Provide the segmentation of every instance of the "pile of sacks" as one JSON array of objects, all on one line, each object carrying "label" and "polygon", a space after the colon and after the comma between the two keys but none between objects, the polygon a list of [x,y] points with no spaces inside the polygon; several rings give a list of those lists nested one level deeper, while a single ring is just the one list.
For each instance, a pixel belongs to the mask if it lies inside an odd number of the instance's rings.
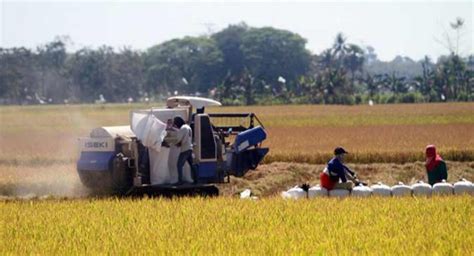
[{"label": "pile of sacks", "polygon": [[355,187],[351,191],[344,189],[334,189],[329,191],[326,189],[319,186],[319,185],[311,187],[307,185],[297,186],[281,193],[281,196],[286,199],[316,198],[319,197],[337,197],[341,198],[350,196],[357,197],[363,197],[376,196],[385,197],[420,196],[443,195],[458,195],[467,194],[474,195],[474,184],[466,179],[462,179],[452,185],[444,180],[432,186],[421,181],[411,185],[406,185],[401,182],[391,187],[380,182],[371,186],[365,186],[361,184]]}]

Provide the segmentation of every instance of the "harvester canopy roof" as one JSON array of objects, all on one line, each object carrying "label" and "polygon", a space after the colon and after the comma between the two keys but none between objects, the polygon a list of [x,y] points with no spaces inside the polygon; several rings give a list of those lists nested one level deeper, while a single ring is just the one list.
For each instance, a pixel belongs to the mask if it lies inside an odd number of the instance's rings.
[{"label": "harvester canopy roof", "polygon": [[219,106],[223,105],[219,102],[211,99],[198,97],[184,96],[174,96],[176,97],[171,97],[167,99],[167,107],[172,108],[174,108],[180,106],[191,106],[195,108],[200,108],[210,106]]}]

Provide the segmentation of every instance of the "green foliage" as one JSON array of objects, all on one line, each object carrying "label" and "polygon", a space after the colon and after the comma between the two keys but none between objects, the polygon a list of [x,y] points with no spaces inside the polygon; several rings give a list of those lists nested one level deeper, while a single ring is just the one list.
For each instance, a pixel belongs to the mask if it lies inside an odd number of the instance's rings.
[{"label": "green foliage", "polygon": [[145,58],[145,66],[148,76],[148,88],[162,94],[174,89],[182,93],[208,92],[212,88],[216,87],[219,82],[221,77],[223,57],[222,53],[217,46],[214,40],[204,37],[186,37],[182,39],[175,39],[150,48],[147,52]]},{"label": "green foliage", "polygon": [[230,75],[237,75],[241,74],[244,70],[245,66],[244,59],[244,55],[242,51],[242,39],[244,35],[248,32],[249,28],[245,23],[235,25],[231,25],[223,30],[212,35],[212,37],[215,41],[219,49],[221,50],[224,57],[223,66],[226,73]]},{"label": "green foliage", "polygon": [[112,48],[105,46],[95,50],[84,48],[75,53],[71,58],[68,64],[69,66],[68,70],[76,91],[74,95],[78,96],[78,101],[93,102],[102,96],[107,100],[114,102],[126,102],[129,97],[136,99],[139,97],[143,87],[142,60],[140,54],[129,49],[123,49],[118,53],[114,52]]},{"label": "green foliage", "polygon": [[278,77],[282,77],[288,80],[294,80],[300,75],[305,73],[308,69],[310,57],[309,53],[305,48],[306,40],[298,35],[287,31],[267,27],[263,28],[253,28],[243,35],[241,48],[244,56],[245,64],[253,76],[270,84],[277,86],[277,90],[281,91],[281,86],[278,87]]},{"label": "green foliage", "polygon": [[[311,54],[305,49],[306,40],[298,35],[285,30],[280,30],[268,27],[262,28],[250,28],[245,24],[232,25],[212,36],[216,41],[224,56],[224,60],[226,76],[223,85],[219,88],[222,92],[219,95],[219,99],[223,100],[228,97],[235,97],[228,94],[232,91],[243,94],[245,104],[251,104],[277,101],[281,103],[282,99],[276,99],[285,97],[285,93],[288,89],[288,84],[294,83],[298,77],[305,74],[309,67]],[[231,88],[239,88],[235,91]],[[267,101],[270,97],[276,97]],[[257,99],[262,98],[264,102]]]},{"label": "green foliage", "polygon": [[12,99],[12,103],[22,104],[27,98],[27,97],[32,98],[31,93],[37,89],[37,82],[34,75],[35,65],[34,55],[31,51],[25,48],[18,48],[6,49],[0,48],[0,97],[3,97]]},{"label": "green foliage", "polygon": [[398,57],[388,64],[377,60],[374,48],[365,49],[351,42],[341,33],[337,34],[332,46],[319,54],[312,55],[306,48],[306,40],[294,32],[268,27],[256,28],[240,23],[226,28],[209,36],[189,37],[167,41],[147,49],[144,53],[126,48],[117,50],[106,46],[97,49],[83,48],[71,53],[66,52],[67,38],[57,38],[33,51],[25,48],[0,49],[0,104],[33,104],[73,102],[116,102],[160,100],[174,94],[182,94],[214,97],[227,105],[280,104],[364,104],[368,102],[381,103],[404,103],[458,101],[474,101],[474,57],[462,58],[453,51],[450,56],[442,56],[435,64],[428,57],[417,62],[405,57]]}]

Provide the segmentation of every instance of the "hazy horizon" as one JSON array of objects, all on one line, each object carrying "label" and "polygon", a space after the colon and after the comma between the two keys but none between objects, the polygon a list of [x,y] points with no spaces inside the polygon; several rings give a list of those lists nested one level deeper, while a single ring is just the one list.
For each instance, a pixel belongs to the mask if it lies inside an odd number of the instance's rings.
[{"label": "hazy horizon", "polygon": [[253,27],[269,26],[294,32],[307,39],[307,49],[316,54],[331,46],[337,33],[341,32],[348,38],[348,42],[364,46],[373,46],[380,60],[391,60],[399,55],[418,60],[427,55],[434,59],[449,52],[437,40],[442,40],[445,31],[450,31],[449,23],[460,17],[465,20],[460,50],[461,55],[473,54],[472,1],[446,2],[427,1],[423,2],[358,2],[354,1],[332,2],[236,2],[166,2],[158,1],[136,2],[98,2],[82,1],[22,2],[0,1],[0,48],[25,47],[33,49],[40,45],[51,41],[57,36],[68,35],[73,43],[68,49],[74,51],[83,47],[97,47],[104,45],[118,48],[127,46],[137,50],[145,50],[154,45],[176,38],[205,35],[222,30],[229,25],[244,22]]}]

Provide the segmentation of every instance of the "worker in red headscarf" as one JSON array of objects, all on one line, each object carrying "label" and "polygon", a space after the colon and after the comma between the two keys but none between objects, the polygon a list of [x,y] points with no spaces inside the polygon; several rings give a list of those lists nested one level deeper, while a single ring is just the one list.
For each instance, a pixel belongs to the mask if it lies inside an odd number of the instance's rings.
[{"label": "worker in red headscarf", "polygon": [[425,165],[427,171],[428,181],[430,185],[434,185],[434,184],[442,181],[443,180],[447,180],[447,168],[446,164],[439,154],[437,154],[435,145],[428,145],[426,148],[426,161]]}]

